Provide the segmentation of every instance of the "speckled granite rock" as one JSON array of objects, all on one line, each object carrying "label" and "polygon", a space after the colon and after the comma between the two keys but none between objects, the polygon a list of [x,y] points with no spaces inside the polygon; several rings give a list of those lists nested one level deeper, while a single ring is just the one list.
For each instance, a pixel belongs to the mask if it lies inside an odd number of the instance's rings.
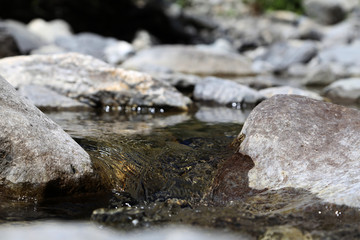
[{"label": "speckled granite rock", "polygon": [[355,207],[360,207],[360,176],[359,172],[360,166],[360,135],[360,111],[300,96],[278,95],[261,103],[252,111],[240,132],[246,136],[240,147],[240,153],[248,156],[252,159],[253,164],[248,173],[248,187],[258,190],[267,189],[279,189],[289,187],[308,190],[325,201]]},{"label": "speckled granite rock", "polygon": [[0,77],[0,128],[2,129],[0,133],[0,191],[2,195],[16,198],[24,196],[39,197],[43,197],[48,195],[70,193],[77,189],[91,189],[96,192],[93,166],[89,156],[78,144],[55,123],[47,117],[31,103],[22,97],[20,97],[16,91],[10,84]]}]

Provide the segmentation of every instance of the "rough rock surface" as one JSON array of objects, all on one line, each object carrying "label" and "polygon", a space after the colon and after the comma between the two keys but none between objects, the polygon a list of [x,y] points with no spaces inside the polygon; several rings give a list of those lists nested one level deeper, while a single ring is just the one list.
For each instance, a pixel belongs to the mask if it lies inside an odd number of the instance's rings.
[{"label": "rough rock surface", "polygon": [[192,46],[186,46],[178,45],[176,46],[160,46],[147,49],[141,51],[137,54],[124,62],[122,66],[130,69],[141,70],[145,68],[166,69],[178,72],[208,76],[212,75],[229,75],[234,76],[253,75],[250,61],[245,57],[241,55],[233,53],[226,53],[199,48]]},{"label": "rough rock surface", "polygon": [[319,100],[323,100],[323,98],[318,94],[317,93],[301,89],[287,86],[284,86],[280,87],[276,87],[264,89],[258,92],[267,98],[269,98],[275,95],[283,94],[284,95],[299,95],[315,99]]},{"label": "rough rock surface", "polygon": [[278,95],[259,104],[250,114],[241,132],[246,137],[240,146],[240,153],[250,156],[255,166],[248,172],[249,187],[259,190],[266,189],[279,189],[289,187],[308,190],[322,199],[330,203],[343,204],[353,207],[360,207],[360,176],[359,172],[360,166],[360,135],[360,111],[299,96]]},{"label": "rough rock surface", "polygon": [[213,77],[208,77],[197,83],[195,87],[193,95],[195,99],[205,101],[211,101],[216,102],[220,104],[241,103],[256,103],[260,101],[263,97],[259,92],[244,85],[242,85],[232,81]]},{"label": "rough rock surface", "polygon": [[348,103],[354,103],[359,101],[360,99],[360,78],[349,78],[347,79],[341,79],[331,84],[324,89],[323,92],[325,96],[335,101],[335,102]]},{"label": "rough rock surface", "polygon": [[182,109],[187,109],[187,105],[191,103],[190,99],[184,96],[171,86],[150,77],[149,75],[138,72],[125,70],[113,67],[99,60],[92,57],[76,53],[65,53],[67,54],[47,55],[39,55],[12,57],[0,60],[0,72],[13,86],[17,88],[22,85],[36,85],[45,86],[63,95],[73,98],[81,98],[81,100],[97,106],[121,106],[126,105],[131,106],[136,105],[152,107],[157,106],[170,107]]},{"label": "rough rock surface", "polygon": [[57,194],[65,192],[71,192],[76,189],[90,187],[94,187],[94,170],[89,155],[67,134],[55,123],[47,117],[31,103],[27,100],[19,96],[15,89],[0,76],[0,128],[2,129],[0,133],[0,188],[3,195],[12,197],[25,196],[34,196],[41,197],[51,194]]}]

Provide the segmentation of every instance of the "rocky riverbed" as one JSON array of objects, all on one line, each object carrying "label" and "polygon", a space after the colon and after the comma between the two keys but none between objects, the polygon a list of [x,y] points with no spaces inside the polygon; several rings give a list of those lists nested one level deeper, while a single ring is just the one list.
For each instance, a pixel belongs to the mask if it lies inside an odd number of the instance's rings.
[{"label": "rocky riverbed", "polygon": [[10,19],[0,20],[0,113],[1,119],[0,148],[0,233],[8,240],[33,236],[37,239],[47,239],[53,234],[72,239],[133,239],[158,239],[170,237],[242,239],[360,239],[360,198],[359,157],[360,73],[359,69],[360,37],[359,33],[360,3],[354,1],[303,0],[304,15],[283,11],[272,11],[254,16],[254,6],[235,1],[207,1],[195,0],[189,5],[163,3],[131,3],[131,9],[160,11],[172,36],[165,36],[152,28],[110,36],[88,31],[74,31],[76,24],[59,19],[48,21],[38,18],[26,23]]}]

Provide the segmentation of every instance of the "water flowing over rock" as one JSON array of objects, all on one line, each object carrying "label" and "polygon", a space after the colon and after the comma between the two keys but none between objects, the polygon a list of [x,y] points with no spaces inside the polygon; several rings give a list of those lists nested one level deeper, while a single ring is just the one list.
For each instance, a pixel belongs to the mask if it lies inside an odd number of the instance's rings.
[{"label": "water flowing over rock", "polygon": [[242,85],[232,81],[213,77],[208,77],[199,82],[195,86],[194,93],[194,98],[198,100],[207,101],[212,101],[220,104],[243,103],[252,103],[254,104],[262,100],[263,96],[259,92],[244,85]]},{"label": "water flowing over rock", "polygon": [[67,134],[55,123],[47,117],[32,104],[28,101],[20,96],[10,84],[0,77],[0,126],[1,130],[0,135],[0,190],[3,196],[15,197],[30,196],[42,197],[53,194],[70,193],[79,189],[84,189],[96,191],[95,185],[94,170],[89,155]]},{"label": "water flowing over rock", "polygon": [[222,76],[226,75],[233,76],[253,75],[253,71],[251,69],[251,63],[247,58],[241,55],[233,53],[227,53],[200,48],[192,46],[186,46],[179,45],[175,46],[158,46],[143,50],[123,63],[122,67],[136,70],[149,69],[165,69],[185,73],[209,76],[217,75]]},{"label": "water flowing over rock", "polygon": [[187,109],[187,105],[191,103],[190,99],[184,96],[173,87],[157,80],[146,74],[138,72],[125,70],[113,67],[93,57],[75,53],[66,53],[68,54],[23,56],[0,59],[0,73],[16,88],[23,85],[38,85],[47,87],[65,96],[77,99],[95,106],[103,107],[108,106],[117,108],[119,106],[139,106],[154,107],[158,106],[182,109]]},{"label": "water flowing over rock", "polygon": [[252,111],[244,125],[241,134],[246,137],[241,144],[239,152],[250,157],[255,165],[248,173],[249,187],[257,190],[270,189],[280,189],[289,187],[308,190],[326,202],[355,207],[360,207],[360,176],[359,172],[360,144],[360,111],[299,96],[278,95],[261,103]]},{"label": "water flowing over rock", "polygon": [[360,98],[360,78],[350,78],[346,79],[341,79],[331,84],[325,88],[324,88],[323,92],[325,96],[331,99],[336,102],[345,103],[354,103],[359,102]]}]

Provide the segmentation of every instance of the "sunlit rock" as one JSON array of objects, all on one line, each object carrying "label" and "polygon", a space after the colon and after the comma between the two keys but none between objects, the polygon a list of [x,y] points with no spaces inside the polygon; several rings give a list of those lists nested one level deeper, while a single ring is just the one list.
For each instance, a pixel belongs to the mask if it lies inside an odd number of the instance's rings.
[{"label": "sunlit rock", "polygon": [[252,111],[244,125],[240,135],[244,138],[239,152],[250,157],[254,163],[254,167],[250,169],[248,175],[249,187],[257,190],[270,189],[280,189],[290,187],[298,189],[304,189],[309,191],[325,201],[355,207],[360,207],[360,176],[359,172],[360,164],[360,135],[360,111],[300,96],[292,96],[278,95],[261,103]]},{"label": "sunlit rock", "polygon": [[22,56],[7,58],[0,60],[0,72],[13,86],[17,88],[23,85],[38,85],[47,87],[61,94],[81,101],[89,104],[95,107],[110,106],[138,106],[157,107],[157,106],[181,109],[187,109],[187,105],[191,103],[190,99],[184,96],[173,87],[155,79],[149,75],[138,72],[116,68],[90,56],[74,53],[66,53],[68,54]]},{"label": "sunlit rock", "polygon": [[55,123],[45,115],[27,100],[19,96],[13,87],[2,78],[0,76],[0,126],[1,130],[0,135],[0,191],[2,195],[17,198],[24,196],[39,197],[44,197],[54,195],[60,195],[66,193],[75,193],[77,189],[85,189],[96,192],[93,166],[89,156],[78,144]]}]

